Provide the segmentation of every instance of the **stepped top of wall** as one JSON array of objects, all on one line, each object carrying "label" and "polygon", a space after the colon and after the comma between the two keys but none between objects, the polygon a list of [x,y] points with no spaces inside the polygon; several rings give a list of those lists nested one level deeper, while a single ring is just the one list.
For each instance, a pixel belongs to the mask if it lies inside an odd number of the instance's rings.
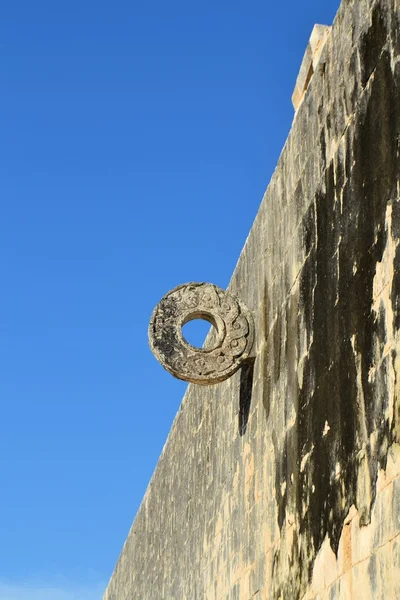
[{"label": "stepped top of wall", "polygon": [[321,56],[322,50],[328,37],[331,27],[323,25],[315,24],[312,32],[301,65],[292,97],[292,101],[295,111],[297,111],[302,102],[310,80],[318,65]]}]

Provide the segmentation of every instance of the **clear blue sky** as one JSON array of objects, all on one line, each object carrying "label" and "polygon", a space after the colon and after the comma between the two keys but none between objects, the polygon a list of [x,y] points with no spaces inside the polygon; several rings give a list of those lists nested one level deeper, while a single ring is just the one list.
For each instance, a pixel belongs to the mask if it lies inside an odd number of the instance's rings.
[{"label": "clear blue sky", "polygon": [[331,24],[340,0],[232,1],[75,1],[25,0],[3,3],[0,30],[1,123],[0,314],[1,405],[0,436],[0,600],[100,600],[153,471],[186,386],[164,371],[148,350],[147,327],[152,308],[170,288],[190,280],[210,281],[226,287],[287,135],[293,116],[291,94],[313,23]]}]

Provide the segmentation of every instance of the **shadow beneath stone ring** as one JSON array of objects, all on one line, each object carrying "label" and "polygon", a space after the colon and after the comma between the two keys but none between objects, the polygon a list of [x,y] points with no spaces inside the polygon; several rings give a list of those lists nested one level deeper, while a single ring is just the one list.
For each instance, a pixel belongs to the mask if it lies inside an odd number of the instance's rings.
[{"label": "shadow beneath stone ring", "polygon": [[246,432],[248,422],[251,403],[254,371],[255,358],[249,358],[242,366],[240,374],[240,383],[239,406],[239,433],[242,437]]}]

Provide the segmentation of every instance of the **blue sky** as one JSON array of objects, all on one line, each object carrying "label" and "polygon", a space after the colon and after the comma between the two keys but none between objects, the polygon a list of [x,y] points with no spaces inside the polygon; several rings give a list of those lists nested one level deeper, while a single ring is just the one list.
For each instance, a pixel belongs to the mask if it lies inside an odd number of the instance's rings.
[{"label": "blue sky", "polygon": [[263,1],[146,2],[73,0],[67,3],[23,0],[3,4],[0,29],[2,142],[0,146],[1,215],[0,224],[0,342],[2,415],[0,421],[0,600],[100,600],[146,488],[186,387],[163,370],[148,350],[147,327],[152,308],[170,288],[187,281],[208,281],[226,287],[294,117],[290,98],[304,51],[314,23],[331,24],[339,0],[289,0],[274,4]]}]

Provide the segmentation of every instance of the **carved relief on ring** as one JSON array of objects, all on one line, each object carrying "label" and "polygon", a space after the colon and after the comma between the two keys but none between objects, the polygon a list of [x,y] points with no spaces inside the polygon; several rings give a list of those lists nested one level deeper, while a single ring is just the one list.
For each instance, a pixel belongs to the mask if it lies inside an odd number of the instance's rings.
[{"label": "carved relief on ring", "polygon": [[[230,377],[243,363],[249,356],[254,341],[254,326],[251,313],[241,300],[210,283],[197,283],[193,282],[178,286],[165,295],[153,311],[149,328],[149,338],[150,346],[157,359],[171,374],[180,379],[194,383],[205,385],[217,383]],[[194,319],[204,319],[213,325],[215,335],[208,340],[213,342],[212,347],[196,348],[187,342],[182,333],[182,326]]]}]

